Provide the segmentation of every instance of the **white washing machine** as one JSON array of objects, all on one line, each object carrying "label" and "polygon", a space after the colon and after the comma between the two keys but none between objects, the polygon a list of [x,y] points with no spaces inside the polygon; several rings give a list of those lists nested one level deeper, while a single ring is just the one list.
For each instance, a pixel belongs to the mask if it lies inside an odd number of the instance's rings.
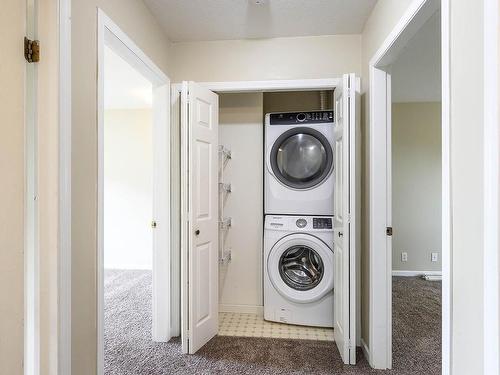
[{"label": "white washing machine", "polygon": [[309,112],[272,113],[265,115],[265,137],[266,149],[265,160],[266,164],[265,179],[265,214],[333,215],[333,201],[334,179],[333,175],[334,159],[333,139],[334,124],[333,111],[315,111]]},{"label": "white washing machine", "polygon": [[290,216],[269,215],[265,217],[264,244],[264,320],[300,325],[327,327],[333,327],[334,313],[333,289],[334,285],[334,266],[332,217],[310,216]]}]

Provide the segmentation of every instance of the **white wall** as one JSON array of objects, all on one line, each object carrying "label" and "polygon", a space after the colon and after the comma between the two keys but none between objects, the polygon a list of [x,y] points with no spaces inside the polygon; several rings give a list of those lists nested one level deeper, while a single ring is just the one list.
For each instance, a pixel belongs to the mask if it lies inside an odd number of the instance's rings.
[{"label": "white wall", "polygon": [[345,73],[353,72],[361,74],[361,35],[334,35],[327,36],[263,39],[198,42],[174,43],[172,47],[174,72],[173,81],[189,80],[202,81],[259,80],[274,79],[290,79],[323,78],[337,77]]},{"label": "white wall", "polygon": [[232,192],[228,195],[225,204],[225,215],[233,218],[232,228],[227,233],[225,244],[226,248],[232,248],[232,262],[220,268],[220,297],[221,311],[230,307],[235,307],[254,310],[263,304],[262,277],[263,203],[263,104],[262,93],[246,93],[244,94],[220,94],[219,137],[219,143],[231,148],[233,157],[228,162],[224,171],[224,180],[232,184]]},{"label": "white wall", "polygon": [[20,41],[25,34],[26,7],[25,2],[10,0],[2,3],[3,10],[0,14],[0,43],[2,47],[2,63],[0,67],[0,112],[2,116],[2,125],[0,129],[0,168],[2,172],[2,182],[0,186],[0,330],[0,374],[21,374],[23,370],[24,294],[24,172],[25,168],[24,147],[25,143],[24,120],[25,103],[24,94],[25,64],[21,55]]},{"label": "white wall", "polygon": [[[392,258],[393,270],[424,271],[441,271],[441,265],[441,112],[441,103],[432,102],[426,103],[393,103],[392,108],[392,187],[393,199],[392,203],[393,211],[393,254]],[[431,252],[438,252],[438,262],[431,262]],[[403,251],[408,253],[408,262],[402,262],[400,256]]]},{"label": "white wall", "polygon": [[441,40],[439,36],[441,35],[441,12],[437,11],[422,27],[418,32],[408,43],[406,47],[391,66],[391,74],[392,90],[391,94],[393,102],[436,102],[441,101]]},{"label": "white wall", "polygon": [[152,109],[132,109],[118,110],[105,110],[104,122],[104,267],[118,269],[152,269],[152,234],[151,230],[152,210]]},{"label": "white wall", "polygon": [[92,375],[96,373],[97,365],[97,288],[96,284],[97,218],[97,123],[97,26],[96,7],[101,8],[144,52],[161,70],[171,77],[172,57],[169,41],[162,29],[142,0],[72,0],[71,39],[74,54],[72,61],[72,189],[72,231],[71,235],[72,259],[72,338],[72,375]]}]

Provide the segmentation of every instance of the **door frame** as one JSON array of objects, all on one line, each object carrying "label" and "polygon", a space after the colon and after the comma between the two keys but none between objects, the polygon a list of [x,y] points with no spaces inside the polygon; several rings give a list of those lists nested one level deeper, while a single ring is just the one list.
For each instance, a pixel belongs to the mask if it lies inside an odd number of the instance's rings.
[{"label": "door frame", "polygon": [[[98,195],[97,216],[97,338],[97,375],[102,374],[104,369],[104,241],[104,170],[104,46],[109,47],[128,63],[146,77],[153,85],[153,127],[161,136],[153,140],[154,166],[153,175],[155,176],[158,170],[170,171],[170,149],[165,147],[164,140],[170,147],[170,80],[166,74],[154,64],[152,60],[106,15],[102,9],[98,8],[97,13],[98,22],[97,43],[97,67],[98,75],[97,79],[98,89],[97,101],[98,159],[98,178],[97,191]],[[160,200],[159,209],[153,206],[153,218],[160,223],[165,223],[164,242],[169,244],[169,250],[164,254],[153,253],[153,322],[152,335],[154,341],[168,341],[171,337],[171,262],[170,244],[171,232],[170,209],[170,173],[165,173],[155,177],[153,185],[153,191],[165,191]],[[156,163],[159,159],[161,167]]]},{"label": "door frame", "polygon": [[[237,93],[295,91],[332,90],[342,84],[342,76],[331,78],[309,79],[241,81],[196,82],[202,86],[217,93]],[[171,145],[174,150],[180,147],[177,155],[173,155],[172,187],[173,191],[178,191],[179,197],[179,202],[172,202],[173,207],[180,208],[173,211],[172,222],[183,226],[182,219],[184,206],[182,202],[181,181],[180,175],[187,175],[187,166],[181,164],[181,160],[177,160],[177,157],[181,158],[182,146],[180,136],[184,131],[181,127],[181,113],[180,104],[182,89],[182,83],[173,83],[171,94],[171,113],[173,141],[179,144],[175,146]],[[172,232],[172,243],[177,245],[172,247],[172,273],[178,276],[172,283],[172,299],[173,323],[180,328],[183,324],[182,317],[185,312],[181,313],[181,289],[184,284],[180,282],[181,264],[180,260],[182,251],[181,246],[183,233],[181,229]],[[356,345],[361,347],[361,284],[360,251],[356,251],[356,303],[357,307],[356,316]],[[360,80],[358,76],[356,85],[360,86]],[[178,172],[174,168],[179,168]]]},{"label": "door frame", "polygon": [[484,245],[485,249],[484,260],[484,294],[484,360],[485,374],[496,374],[500,373],[500,267],[500,236],[498,230],[500,226],[500,133],[499,129],[500,117],[498,105],[500,98],[500,76],[498,72],[498,68],[500,61],[500,49],[499,45],[500,37],[500,0],[485,0],[484,7],[484,96],[485,100],[484,155]]},{"label": "door frame", "polygon": [[58,244],[58,310],[58,346],[57,351],[58,369],[61,374],[71,374],[71,287],[71,229],[72,203],[71,189],[72,119],[72,106],[71,53],[71,0],[59,0],[59,36],[59,134],[58,157],[59,161],[58,222],[59,229]]},{"label": "door frame", "polygon": [[370,140],[369,154],[370,158],[369,251],[370,286],[369,295],[369,344],[364,348],[368,353],[369,361],[373,368],[388,369],[392,367],[392,248],[391,237],[386,235],[386,227],[392,227],[391,206],[391,82],[390,65],[394,62],[410,40],[427,20],[438,10],[441,2],[442,37],[442,272],[443,276],[442,293],[442,374],[446,375],[450,374],[451,344],[451,326],[452,322],[451,307],[452,274],[451,261],[451,242],[452,238],[451,213],[450,117],[449,112],[450,91],[449,30],[449,0],[414,0],[407,10],[371,59],[369,65],[369,118]]},{"label": "door frame", "polygon": [[[38,87],[38,64],[25,64],[24,99],[24,112],[25,116],[24,127],[24,166],[25,170],[24,189],[24,367],[24,375],[40,375],[40,361],[41,321],[40,294],[41,282],[39,224],[39,199],[35,198],[39,195],[39,166],[40,160],[39,155],[38,116],[39,112]],[[37,0],[25,0],[25,36],[32,40],[39,40],[38,13],[39,4]]]}]

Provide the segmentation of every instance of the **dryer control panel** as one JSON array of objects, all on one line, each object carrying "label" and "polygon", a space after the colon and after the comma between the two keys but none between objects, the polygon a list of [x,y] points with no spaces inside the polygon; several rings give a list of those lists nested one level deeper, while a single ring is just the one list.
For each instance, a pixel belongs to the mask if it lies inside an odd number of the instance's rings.
[{"label": "dryer control panel", "polygon": [[274,113],[269,114],[269,125],[285,125],[308,124],[316,124],[333,123],[334,119],[333,111],[329,110],[324,111],[300,112]]}]

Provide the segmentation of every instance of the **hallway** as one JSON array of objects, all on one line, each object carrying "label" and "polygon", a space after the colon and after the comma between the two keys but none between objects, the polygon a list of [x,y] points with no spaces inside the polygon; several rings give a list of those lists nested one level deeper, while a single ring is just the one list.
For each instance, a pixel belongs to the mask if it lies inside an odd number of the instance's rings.
[{"label": "hallway", "polygon": [[304,340],[245,337],[216,336],[195,355],[182,355],[179,337],[167,343],[155,343],[151,342],[151,271],[137,271],[107,270],[105,277],[105,375],[129,375],[146,374],[150,375],[177,374],[265,374],[273,375],[288,374],[421,374],[440,374],[441,368],[441,313],[441,282],[427,281],[417,278],[393,278],[394,370],[386,371],[372,370],[359,349],[359,359],[356,366],[347,366],[343,364],[337,351],[331,357],[333,342]]}]

